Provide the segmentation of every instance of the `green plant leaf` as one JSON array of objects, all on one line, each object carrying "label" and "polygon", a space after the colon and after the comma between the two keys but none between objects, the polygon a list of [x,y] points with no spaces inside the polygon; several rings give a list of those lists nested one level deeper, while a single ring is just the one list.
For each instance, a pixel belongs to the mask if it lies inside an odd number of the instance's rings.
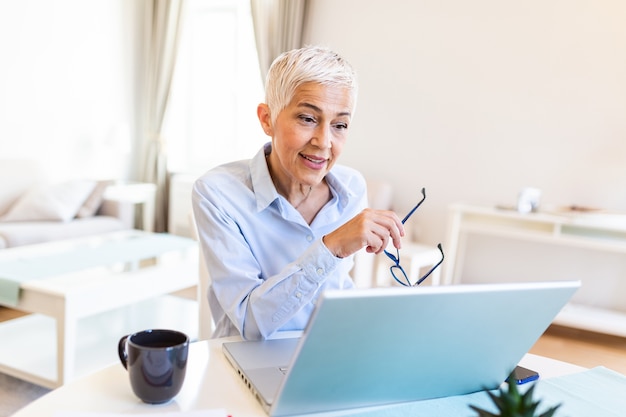
[{"label": "green plant leaf", "polygon": [[498,414],[494,414],[488,411],[472,405],[469,405],[469,407],[473,410],[477,412],[479,417],[499,417],[499,415]]},{"label": "green plant leaf", "polygon": [[562,405],[560,404],[558,404],[540,415],[539,417],[552,417],[560,406]]},{"label": "green plant leaf", "polygon": [[539,415],[536,413],[542,400],[534,401],[533,399],[535,384],[531,386],[521,395],[515,381],[511,381],[507,384],[508,388],[500,387],[496,392],[490,391],[485,391],[497,409],[496,413],[491,412],[473,405],[469,405],[469,408],[478,413],[478,417],[553,417],[556,411],[561,405],[560,404],[551,408]]}]

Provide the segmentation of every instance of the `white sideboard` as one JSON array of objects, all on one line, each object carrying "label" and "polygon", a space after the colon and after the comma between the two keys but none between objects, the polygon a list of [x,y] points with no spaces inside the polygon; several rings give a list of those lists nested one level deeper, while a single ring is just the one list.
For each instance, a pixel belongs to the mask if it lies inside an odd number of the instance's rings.
[{"label": "white sideboard", "polygon": [[[565,247],[623,254],[626,258],[626,215],[594,211],[560,210],[520,213],[511,209],[455,204],[449,207],[448,234],[446,249],[446,259],[443,280],[443,284],[455,284],[462,283],[468,245],[468,238],[472,235],[554,245]],[[588,330],[626,337],[626,313],[613,309],[594,307],[569,303],[558,316],[554,323]]]}]

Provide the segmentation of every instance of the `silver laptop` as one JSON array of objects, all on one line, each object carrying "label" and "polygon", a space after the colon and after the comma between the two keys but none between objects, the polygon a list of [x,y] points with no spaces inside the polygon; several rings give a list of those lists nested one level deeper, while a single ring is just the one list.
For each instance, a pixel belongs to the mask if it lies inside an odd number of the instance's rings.
[{"label": "silver laptop", "polygon": [[225,355],[270,416],[285,416],[375,406],[464,394],[498,387],[543,333],[581,284],[577,281],[560,282],[434,286],[429,287],[360,289],[324,292],[307,327],[300,338],[234,342],[223,343]]}]

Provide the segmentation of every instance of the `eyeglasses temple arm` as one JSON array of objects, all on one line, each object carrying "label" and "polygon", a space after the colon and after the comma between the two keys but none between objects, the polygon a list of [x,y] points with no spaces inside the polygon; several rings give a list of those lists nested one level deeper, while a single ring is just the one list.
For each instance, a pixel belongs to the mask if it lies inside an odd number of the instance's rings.
[{"label": "eyeglasses temple arm", "polygon": [[426,197],[425,188],[422,188],[421,192],[423,196],[422,200],[406,215],[402,221],[402,224],[404,224],[410,217],[419,207],[424,201]]},{"label": "eyeglasses temple arm", "polygon": [[440,242],[437,246],[441,253],[442,257],[440,261],[426,274],[416,282],[413,286],[417,286],[421,284],[425,279],[441,265],[444,260],[445,256],[442,247],[441,243]]}]

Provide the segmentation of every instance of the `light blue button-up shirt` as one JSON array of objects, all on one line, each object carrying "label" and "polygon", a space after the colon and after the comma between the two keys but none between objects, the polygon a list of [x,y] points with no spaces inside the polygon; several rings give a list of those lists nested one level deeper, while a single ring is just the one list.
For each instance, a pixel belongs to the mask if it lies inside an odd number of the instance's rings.
[{"label": "light blue button-up shirt", "polygon": [[322,242],[322,237],[345,223],[367,206],[366,184],[364,178],[356,170],[336,164],[326,178],[332,193],[332,198],[309,225],[292,205],[276,191],[267,166],[266,156],[272,149],[268,142],[253,159],[229,163],[208,171],[195,182],[192,194],[193,207],[199,238],[211,280],[208,293],[208,300],[215,325],[214,338],[241,334],[245,339],[265,339],[278,331],[303,330],[313,310],[317,298],[324,289],[343,289],[354,287],[349,272],[353,265],[353,256],[341,259],[334,256]]}]

